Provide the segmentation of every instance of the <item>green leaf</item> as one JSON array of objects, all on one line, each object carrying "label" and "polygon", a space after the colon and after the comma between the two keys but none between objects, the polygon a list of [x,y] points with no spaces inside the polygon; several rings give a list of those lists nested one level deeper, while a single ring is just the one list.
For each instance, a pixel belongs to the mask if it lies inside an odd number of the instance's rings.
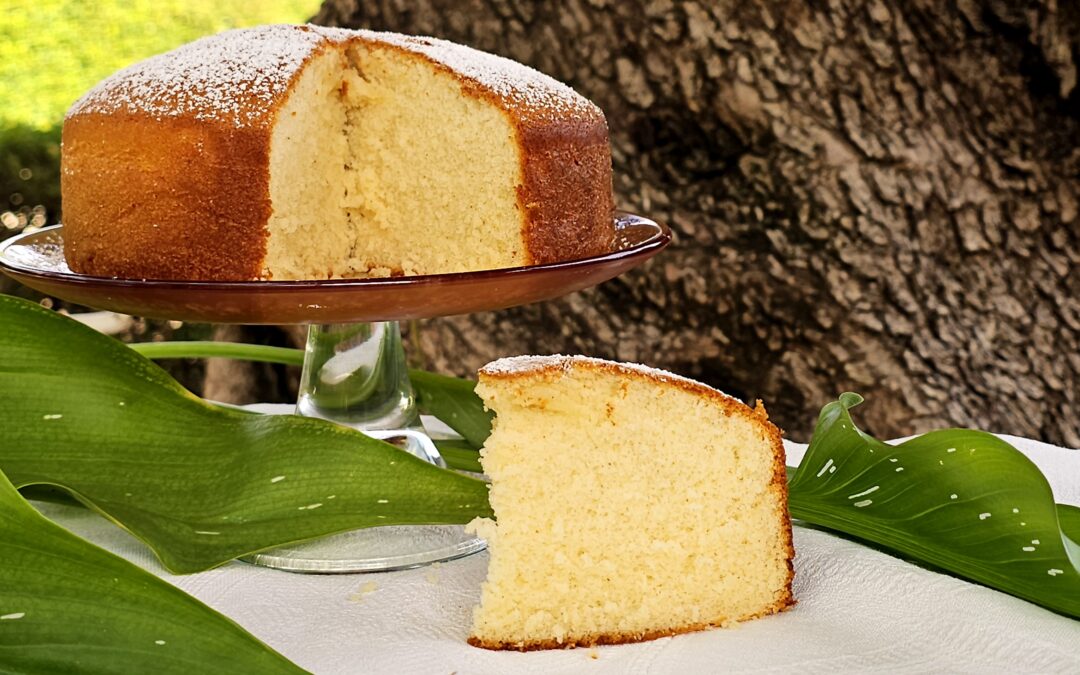
[{"label": "green leaf", "polygon": [[174,341],[170,342],[153,342],[133,343],[128,346],[147,358],[156,360],[175,358],[227,358],[241,360],[249,360],[295,366],[303,366],[304,351],[299,349],[262,345],[254,345],[243,343],[212,341]]},{"label": "green leaf", "polygon": [[[410,370],[409,375],[419,406],[423,411],[440,419],[463,437],[473,449],[479,449],[489,434],[493,414],[485,409],[481,399],[474,392],[474,381],[417,370]],[[188,358],[209,358],[220,357],[301,366],[304,358],[304,350],[251,344],[206,341],[140,342],[128,346],[149,359]]]},{"label": "green leaf", "polygon": [[1080,507],[1062,504],[1058,504],[1057,507],[1059,521],[1063,532],[1074,542],[1080,542]]},{"label": "green leaf", "polygon": [[474,392],[476,382],[417,370],[411,370],[410,379],[416,391],[418,404],[422,409],[438,418],[459,434],[473,447],[479,449],[490,434],[493,412],[485,410],[482,400]]},{"label": "green leaf", "polygon": [[390,524],[464,523],[477,516],[491,515],[484,482],[433,466],[390,445],[329,422],[304,417],[256,415],[209,404],[187,392],[156,365],[116,341],[32,303],[6,296],[0,300],[0,425],[4,430],[0,467],[17,487],[39,484],[59,486],[145,541],[170,571],[187,573],[204,570],[250,552],[357,528]]},{"label": "green leaf", "polygon": [[0,472],[0,581],[0,669],[6,672],[173,673],[225,672],[234,673],[300,673],[304,672],[225,617],[167,583],[132,564],[85,541],[45,519],[23,500],[7,478]]},{"label": "green leaf", "polygon": [[993,435],[977,431],[953,429],[931,432],[891,447],[858,430],[848,410],[863,400],[856,394],[847,394],[823,408],[807,453],[789,485],[791,516],[875,543],[957,575],[1031,601],[1064,614],[1080,618],[1080,548],[1065,530],[1075,534],[1080,530],[1080,509],[1055,504],[1049,484],[1035,465],[1019,451]]},{"label": "green leaf", "polygon": [[434,444],[448,466],[458,470],[484,473],[479,458],[479,451],[466,441],[454,439],[453,440],[433,439]]}]

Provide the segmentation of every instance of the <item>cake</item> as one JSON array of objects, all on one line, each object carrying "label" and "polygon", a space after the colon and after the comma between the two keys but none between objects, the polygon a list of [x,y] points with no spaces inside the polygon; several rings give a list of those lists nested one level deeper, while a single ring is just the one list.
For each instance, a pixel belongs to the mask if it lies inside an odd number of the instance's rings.
[{"label": "cake", "polygon": [[503,358],[480,369],[477,392],[496,414],[492,433],[481,452],[482,467],[491,480],[490,501],[496,520],[476,520],[469,526],[487,540],[491,560],[468,642],[490,649],[530,650],[638,641],[730,624],[792,607],[793,554],[781,436],[759,401],[755,409],[706,385],[651,368],[582,357],[551,356]]},{"label": "cake", "polygon": [[613,238],[610,153],[605,119],[600,109],[565,85],[516,62],[437,39],[309,26],[274,25],[223,32],[138,63],[102,81],[70,108],[63,126],[62,181],[65,254],[70,268],[79,273],[130,278],[217,280],[284,280],[445,273],[540,264],[609,252]]}]

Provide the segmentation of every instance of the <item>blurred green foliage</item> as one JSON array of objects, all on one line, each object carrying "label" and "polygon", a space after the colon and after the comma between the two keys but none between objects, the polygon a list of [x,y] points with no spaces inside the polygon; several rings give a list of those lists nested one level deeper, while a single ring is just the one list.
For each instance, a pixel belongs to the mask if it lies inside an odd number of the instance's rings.
[{"label": "blurred green foliage", "polygon": [[37,226],[45,225],[48,216],[58,214],[60,203],[59,168],[60,150],[60,125],[42,129],[23,123],[11,123],[0,118],[0,200],[0,222],[4,227],[0,232],[0,239],[4,238],[3,231],[16,232],[31,224]]},{"label": "blurred green foliage", "polygon": [[59,220],[59,142],[63,113],[84,92],[101,79],[124,66],[205,35],[232,28],[268,23],[300,23],[317,12],[319,0],[130,0],[120,1],[52,0],[4,0],[0,5],[0,204],[0,239],[31,224],[41,225]]}]

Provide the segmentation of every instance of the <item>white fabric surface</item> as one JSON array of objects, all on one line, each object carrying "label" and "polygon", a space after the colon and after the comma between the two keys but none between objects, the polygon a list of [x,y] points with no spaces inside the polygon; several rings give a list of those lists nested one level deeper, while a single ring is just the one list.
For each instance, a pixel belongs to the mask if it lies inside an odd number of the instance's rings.
[{"label": "white fabric surface", "polygon": [[[724,629],[683,635],[637,644],[532,653],[490,652],[464,643],[487,565],[487,553],[426,568],[377,574],[316,576],[292,574],[234,562],[216,570],[189,576],[168,575],[146,547],[129,535],[86,509],[37,503],[42,512],[65,527],[159,575],[228,616],[300,666],[316,673],[440,673],[444,674],[585,673],[590,675],[733,672],[1046,673],[1080,673],[1080,623],[1004,594],[921,568],[868,548],[819,531],[795,527],[796,569],[794,592],[799,604],[791,611]],[[1080,452],[1009,436],[1003,437],[1027,454],[1048,477],[1058,502],[1080,505]],[[806,446],[787,442],[789,465],[801,460]]]}]

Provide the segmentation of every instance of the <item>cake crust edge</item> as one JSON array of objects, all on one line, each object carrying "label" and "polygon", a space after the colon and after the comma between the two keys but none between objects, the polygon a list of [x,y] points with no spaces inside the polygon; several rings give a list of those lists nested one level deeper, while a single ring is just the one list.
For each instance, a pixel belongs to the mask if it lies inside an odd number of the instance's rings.
[{"label": "cake crust edge", "polygon": [[[113,109],[105,104],[113,90],[126,84],[118,76],[131,68],[148,66],[193,43],[142,61],[99,82],[68,109],[62,129],[61,180],[66,262],[76,273],[115,278],[214,281],[249,281],[259,279],[268,243],[267,222],[272,212],[269,162],[273,124],[307,65],[333,48],[333,42],[306,26],[294,26],[296,34],[317,34],[286,75],[282,91],[265,100],[242,95],[253,86],[251,81],[238,81],[228,100],[236,109],[213,119],[200,119],[192,114],[164,115],[152,110]],[[155,104],[180,106],[184,92],[153,92]],[[134,172],[117,165],[116,157],[142,158],[143,170]],[[95,152],[89,156],[70,152],[74,145],[89,145]],[[223,216],[220,205],[229,205],[230,210]],[[224,33],[202,39],[219,39]]]},{"label": "cake crust edge", "polygon": [[[269,130],[262,127],[236,129],[225,125],[199,125],[183,117],[161,122],[146,115],[124,114],[124,120],[92,112],[66,119],[62,133],[64,147],[84,146],[93,154],[88,157],[64,151],[61,156],[65,258],[74,273],[132,279],[214,280],[252,280],[258,277],[267,244],[266,222],[272,211],[269,195]],[[119,168],[111,158],[115,152],[141,154],[154,160],[146,170],[133,172]],[[186,195],[201,188],[207,191],[211,198],[188,200]],[[78,172],[93,175],[93,180],[70,178]],[[216,204],[229,204],[233,207],[223,215]]]},{"label": "cake crust edge", "polygon": [[683,634],[723,628],[725,624],[743,622],[786,611],[794,607],[797,603],[791,593],[789,581],[786,594],[770,607],[764,610],[731,620],[697,623],[679,627],[650,631],[641,634],[623,633],[601,634],[569,639],[561,643],[555,640],[528,641],[520,643],[482,640],[473,636],[468,637],[467,642],[472,646],[490,650],[523,652],[556,649],[570,649],[643,642]]}]

